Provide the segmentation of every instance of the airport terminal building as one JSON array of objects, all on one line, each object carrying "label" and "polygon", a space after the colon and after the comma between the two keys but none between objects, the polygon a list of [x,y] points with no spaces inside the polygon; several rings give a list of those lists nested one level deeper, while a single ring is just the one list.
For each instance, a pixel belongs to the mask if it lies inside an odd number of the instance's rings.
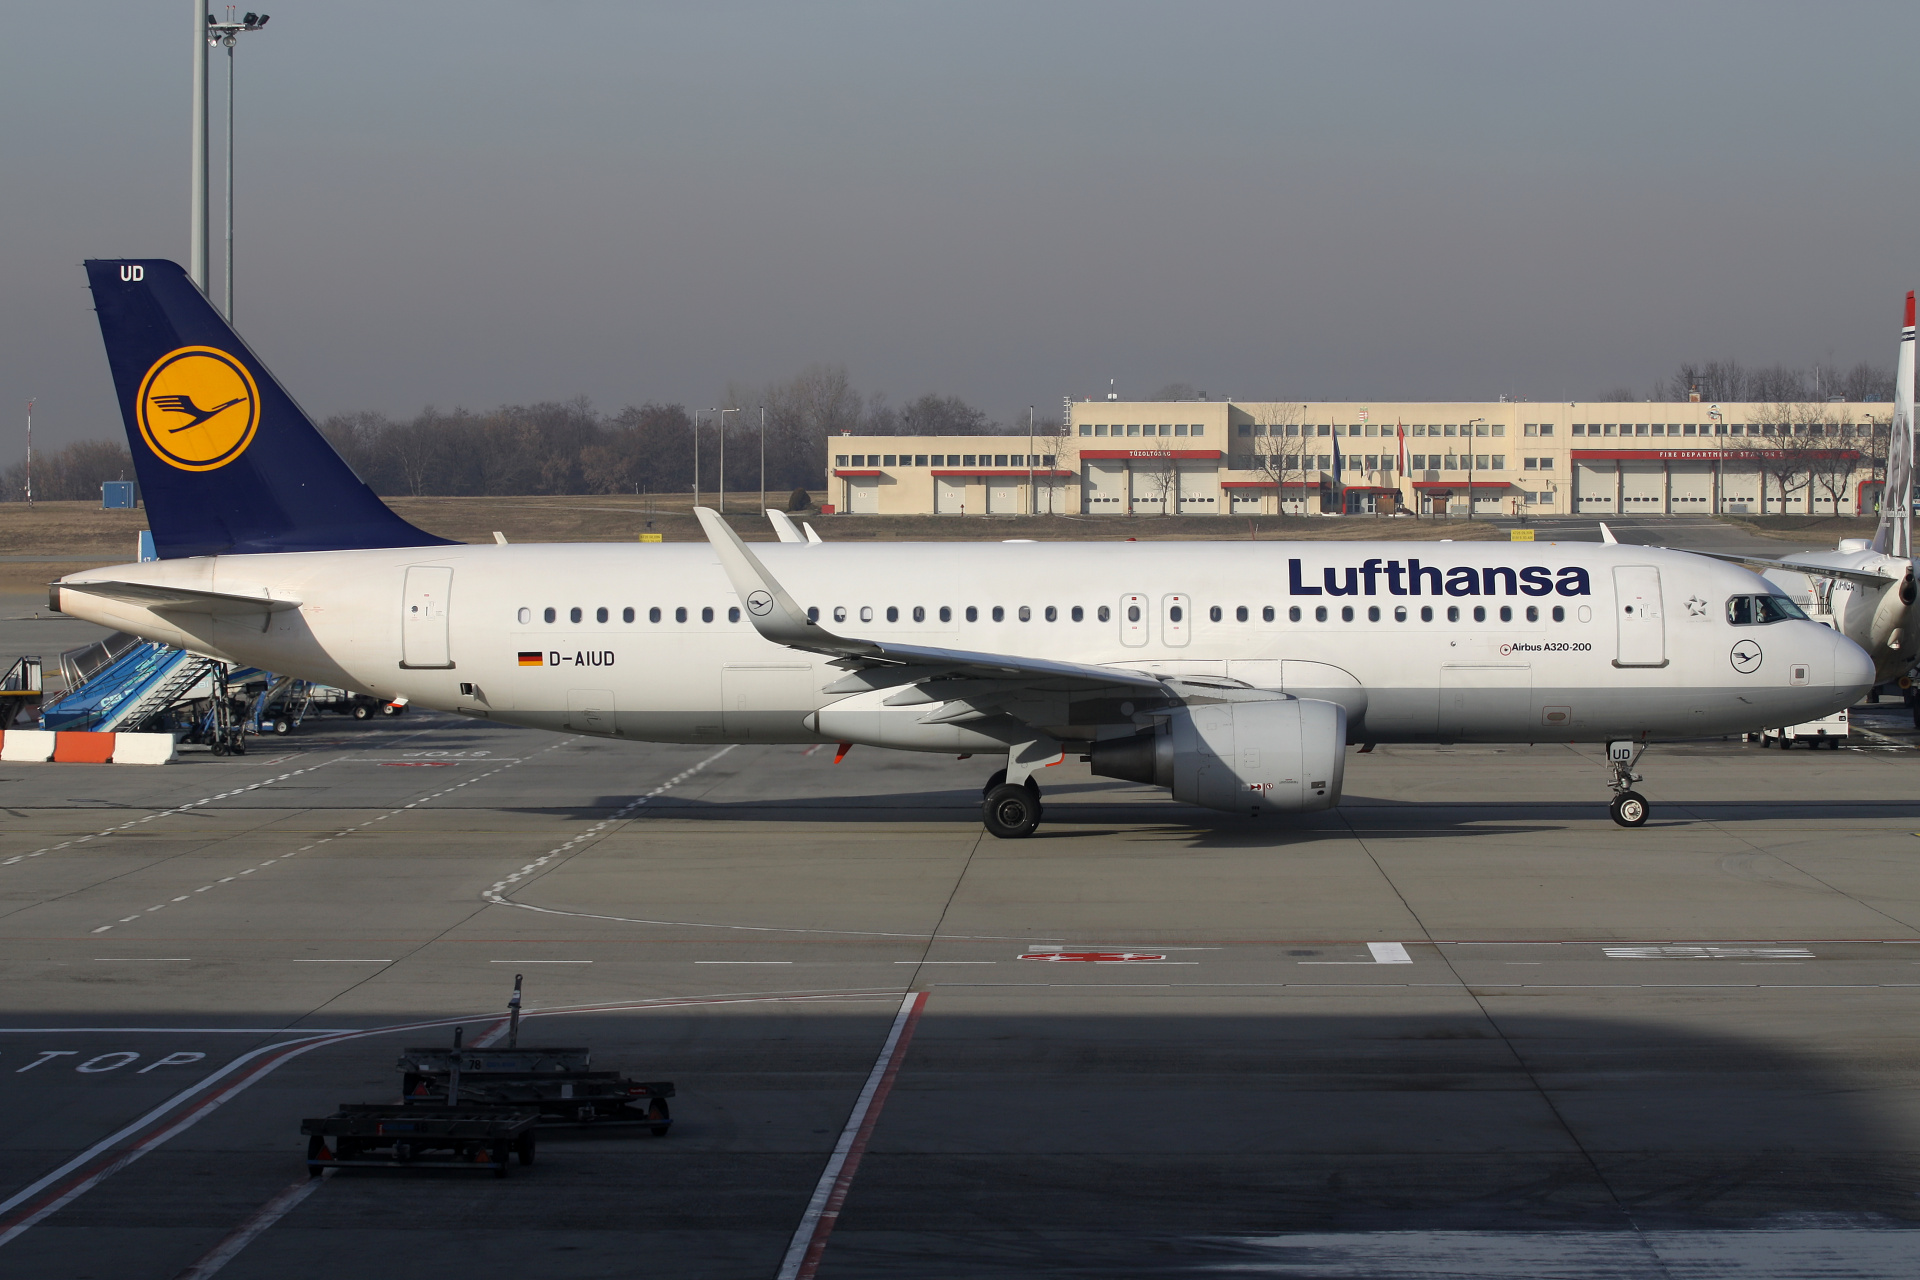
[{"label": "airport terminal building", "polygon": [[827,502],[851,514],[1363,514],[1409,511],[1425,514],[1851,514],[1876,511],[1892,405],[1867,403],[1535,402],[1393,402],[1071,401],[1065,423],[1033,436],[834,436],[828,441]]}]

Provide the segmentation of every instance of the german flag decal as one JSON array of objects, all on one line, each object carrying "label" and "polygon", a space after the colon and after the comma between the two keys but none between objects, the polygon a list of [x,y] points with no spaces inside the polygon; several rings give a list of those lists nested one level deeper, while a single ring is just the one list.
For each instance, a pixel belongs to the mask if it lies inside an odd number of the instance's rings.
[{"label": "german flag decal", "polygon": [[519,651],[518,656],[518,665],[523,667],[530,666],[544,666],[544,654],[540,651]]}]

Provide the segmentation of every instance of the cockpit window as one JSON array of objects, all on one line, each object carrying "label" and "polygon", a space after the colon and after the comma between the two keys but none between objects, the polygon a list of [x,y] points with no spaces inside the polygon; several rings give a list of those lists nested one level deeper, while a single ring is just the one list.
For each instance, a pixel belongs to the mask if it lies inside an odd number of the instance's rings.
[{"label": "cockpit window", "polygon": [[1768,595],[1730,597],[1727,603],[1727,617],[1731,625],[1763,625],[1786,620],[1806,620],[1807,616],[1794,602],[1784,596]]}]

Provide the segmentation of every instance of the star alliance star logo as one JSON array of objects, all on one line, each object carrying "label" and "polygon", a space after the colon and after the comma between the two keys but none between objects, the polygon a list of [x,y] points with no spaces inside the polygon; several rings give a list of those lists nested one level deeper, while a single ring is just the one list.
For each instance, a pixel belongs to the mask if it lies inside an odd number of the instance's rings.
[{"label": "star alliance star logo", "polygon": [[1696,617],[1703,617],[1707,615],[1708,602],[1702,598],[1695,596],[1688,599],[1685,604],[1689,616]]}]

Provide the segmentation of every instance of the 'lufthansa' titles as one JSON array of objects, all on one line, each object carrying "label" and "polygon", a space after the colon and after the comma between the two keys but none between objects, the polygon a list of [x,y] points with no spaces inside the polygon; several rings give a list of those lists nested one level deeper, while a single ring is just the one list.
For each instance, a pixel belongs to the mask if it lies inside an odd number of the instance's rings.
[{"label": "'lufthansa' titles", "polygon": [[1289,559],[1289,594],[1296,596],[1375,596],[1382,593],[1393,596],[1479,596],[1483,595],[1586,596],[1593,594],[1587,569],[1573,565],[1554,570],[1542,565],[1483,567],[1458,566],[1447,568],[1424,564],[1416,557],[1403,563],[1395,559],[1369,558],[1357,567],[1322,568],[1320,586],[1307,583],[1302,559]]}]

